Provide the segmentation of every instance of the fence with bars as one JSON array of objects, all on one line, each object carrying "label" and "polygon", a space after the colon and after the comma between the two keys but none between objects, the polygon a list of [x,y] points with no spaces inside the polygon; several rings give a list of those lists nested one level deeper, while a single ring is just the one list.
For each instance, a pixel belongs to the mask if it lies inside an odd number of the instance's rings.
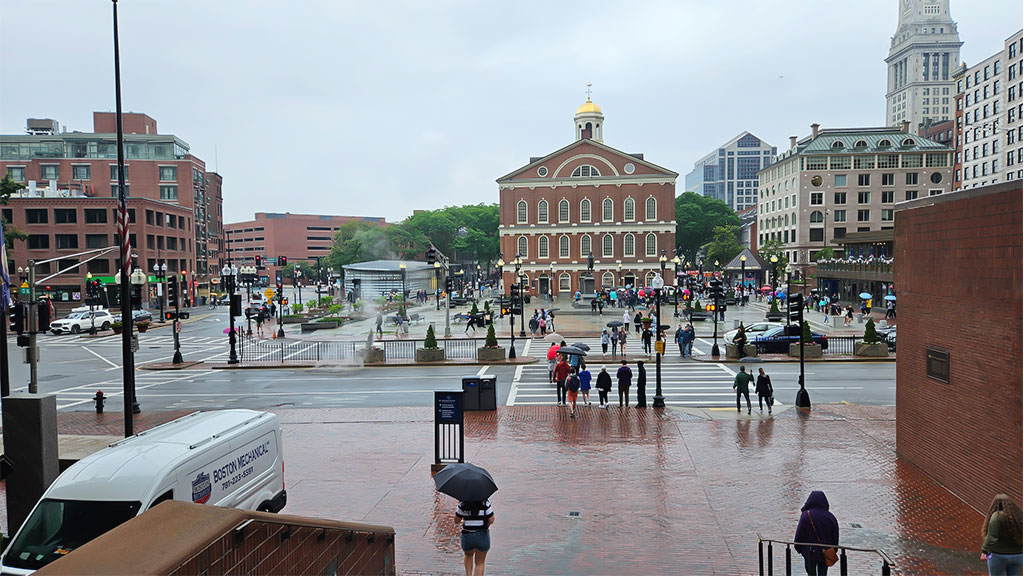
[{"label": "fence with bars", "polygon": [[[326,341],[303,340],[299,341],[277,340],[261,340],[242,337],[239,342],[238,352],[241,363],[268,362],[284,363],[289,362],[355,362],[365,360],[366,340]],[[424,347],[424,339],[400,339],[392,340],[373,341],[372,346],[383,350],[385,361],[414,361],[417,348]],[[465,339],[437,340],[438,347],[444,351],[444,360],[477,360],[477,349],[484,346],[485,338],[467,338]],[[499,345],[508,347],[508,341],[503,342],[499,338]]]}]

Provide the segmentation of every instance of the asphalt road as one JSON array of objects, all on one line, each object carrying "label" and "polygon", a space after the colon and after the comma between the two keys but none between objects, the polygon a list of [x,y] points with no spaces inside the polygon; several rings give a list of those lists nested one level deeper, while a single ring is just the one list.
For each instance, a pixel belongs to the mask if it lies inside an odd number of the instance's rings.
[{"label": "asphalt road", "polygon": [[[554,387],[547,383],[546,367],[540,363],[522,366],[361,367],[357,366],[302,369],[221,370],[199,369],[176,371],[136,370],[137,394],[143,410],[243,408],[370,406],[431,406],[434,390],[461,389],[461,377],[480,374],[497,375],[497,404],[555,404]],[[108,396],[107,410],[121,410],[121,341],[119,337],[92,338],[40,335],[39,392],[57,394],[59,410],[90,410],[96,389]],[[807,364],[808,389],[813,403],[847,402],[857,404],[891,405],[895,403],[895,363],[862,362]],[[665,363],[663,385],[669,405],[706,407],[736,405],[731,385],[735,364],[689,363]],[[226,309],[220,308],[210,316],[184,325],[180,337],[184,359],[224,362],[228,353]],[[170,361],[173,354],[173,338],[170,326],[139,334],[140,347],[135,365]],[[798,364],[762,363],[775,385],[777,402],[792,403],[797,389]],[[23,363],[24,349],[16,347],[13,335],[8,342],[13,392],[28,390],[28,365]],[[655,392],[655,370],[652,363],[648,363],[648,396]],[[599,356],[589,359],[595,373],[606,359]],[[198,308],[192,312],[196,318],[212,311]],[[608,358],[610,372],[618,366]]]}]

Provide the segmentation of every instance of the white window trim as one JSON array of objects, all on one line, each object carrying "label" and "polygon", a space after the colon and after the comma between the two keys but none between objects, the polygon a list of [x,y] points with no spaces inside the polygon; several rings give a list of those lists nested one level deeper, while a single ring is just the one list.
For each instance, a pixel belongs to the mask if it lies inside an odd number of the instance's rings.
[{"label": "white window trim", "polygon": [[[592,237],[588,234],[584,234],[580,236],[580,258],[588,258],[588,253],[592,253],[593,249],[592,245],[593,241]],[[587,239],[590,245],[590,248],[585,250],[584,247],[584,239]]]},{"label": "white window trim", "polygon": [[[571,221],[571,207],[567,199],[563,198],[558,202],[558,223],[567,223]],[[563,205],[565,208],[565,219],[562,218],[562,209]]]},{"label": "white window trim", "polygon": [[[606,198],[602,200],[601,206],[602,214],[601,222],[614,222],[615,219],[614,214],[614,201],[610,197],[606,197]],[[604,208],[607,202],[611,206],[610,211],[609,217],[605,218],[605,212]]]},{"label": "white window trim", "polygon": [[[591,201],[587,198],[583,198],[580,202],[579,206],[580,222],[583,223],[590,223],[593,217],[592,214],[593,206]],[[585,202],[588,207],[587,211],[588,215],[586,219],[584,219],[584,212],[583,208]]]},{"label": "white window trim", "polygon": [[[645,237],[645,253],[647,257],[657,256],[658,252],[658,246],[657,235],[653,233],[648,233]],[[648,240],[652,238],[654,239],[654,246],[653,250],[648,249],[650,248]]]},{"label": "white window trim", "polygon": [[[517,224],[524,224],[528,223],[528,205],[525,200],[521,200],[517,202],[516,211],[516,220]],[[522,218],[520,218],[520,208],[523,208],[522,214]]]},{"label": "white window trim", "polygon": [[[519,236],[516,241],[517,252],[520,256],[524,258],[528,257],[529,243],[527,236]],[[521,246],[525,243],[525,252],[521,250]]]},{"label": "white window trim", "polygon": [[[628,233],[623,236],[623,257],[635,257],[636,253],[635,246],[636,240],[635,235],[631,233]],[[632,250],[629,249],[630,245],[627,243],[627,239],[632,239]]]},{"label": "white window trim", "polygon": [[549,258],[550,251],[549,240],[548,236],[539,236],[538,239],[538,258]]},{"label": "white window trim", "polygon": [[[648,197],[645,201],[645,221],[657,221],[657,203],[658,205],[657,199],[653,195]],[[653,201],[654,206],[653,215],[648,208],[649,203]]]},{"label": "white window trim", "polygon": [[[550,207],[548,202],[544,199],[538,201],[538,207],[537,216],[539,224],[547,224],[549,221]],[[541,207],[542,203],[544,205],[543,216],[542,215]]]},{"label": "white window trim", "polygon": [[[636,222],[636,210],[635,201],[630,195],[624,199],[623,207],[624,205],[623,222]],[[627,218],[628,211],[626,209],[627,204],[632,202],[633,208],[633,218]]]},{"label": "white window trim", "polygon": [[[610,234],[606,234],[601,237],[602,247],[602,253],[604,258],[610,258],[614,257],[614,237]],[[606,252],[605,248],[605,239],[611,239],[611,250]]]},{"label": "white window trim", "polygon": [[[563,259],[570,258],[571,250],[571,242],[567,235],[563,235],[558,238],[558,249],[559,259]],[[565,248],[565,252],[563,255],[562,247],[564,243]]]}]

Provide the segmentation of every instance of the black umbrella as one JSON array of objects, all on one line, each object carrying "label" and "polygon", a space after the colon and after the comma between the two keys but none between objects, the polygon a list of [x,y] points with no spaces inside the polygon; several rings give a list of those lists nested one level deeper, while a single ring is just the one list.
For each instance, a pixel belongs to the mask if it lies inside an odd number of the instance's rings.
[{"label": "black umbrella", "polygon": [[606,326],[614,328],[623,326],[623,322],[616,320],[612,320],[614,321],[609,321],[606,325]]},{"label": "black umbrella", "polygon": [[558,349],[558,353],[561,354],[571,355],[586,356],[587,352],[584,350],[575,346],[563,346]]},{"label": "black umbrella", "polygon": [[479,502],[487,499],[498,489],[494,480],[487,470],[468,463],[454,463],[447,466],[433,476],[435,486],[438,491],[464,502]]},{"label": "black umbrella", "polygon": [[560,311],[560,308],[550,308],[552,309],[548,309],[547,312],[551,313],[555,312]]},{"label": "black umbrella", "polygon": [[572,347],[578,348],[588,352],[591,350],[590,346],[582,342],[572,343]]}]

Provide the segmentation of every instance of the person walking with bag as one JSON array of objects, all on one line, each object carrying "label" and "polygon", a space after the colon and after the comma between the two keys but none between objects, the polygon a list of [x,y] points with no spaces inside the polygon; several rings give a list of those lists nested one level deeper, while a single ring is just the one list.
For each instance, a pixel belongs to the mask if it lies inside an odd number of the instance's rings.
[{"label": "person walking with bag", "polygon": [[566,389],[567,379],[570,373],[570,367],[563,354],[554,368],[553,375],[556,385],[557,406],[562,406],[566,404]]},{"label": "person walking with bag", "polygon": [[987,561],[989,575],[1020,575],[1022,564],[1022,510],[1007,494],[998,494],[994,498],[982,527],[983,544],[981,558]]},{"label": "person walking with bag", "polygon": [[828,567],[838,562],[838,556],[834,547],[839,544],[839,527],[836,518],[829,510],[829,504],[824,492],[817,490],[811,492],[807,500],[801,509],[801,514],[793,541],[800,543],[816,543],[828,545],[831,547],[806,546],[796,545],[795,550],[804,556],[806,573],[810,576],[827,576]]},{"label": "person walking with bag", "polygon": [[644,367],[644,361],[641,360],[636,362],[638,366],[637,379],[637,399],[636,408],[647,408],[646,399],[646,370]]},{"label": "person walking with bag", "polygon": [[629,390],[632,378],[632,372],[628,366],[626,360],[622,360],[620,368],[617,371],[619,402],[620,407],[628,408]]},{"label": "person walking with bag", "polygon": [[580,384],[580,390],[585,404],[590,406],[591,402],[589,396],[591,388],[592,376],[587,368],[586,363],[581,360],[579,367],[579,371],[578,375]]},{"label": "person walking with bag", "polygon": [[762,402],[767,403],[769,416],[772,414],[773,398],[773,390],[769,376],[765,372],[763,368],[759,368],[759,373],[756,381],[755,390],[757,394],[759,403],[759,410],[763,410]]},{"label": "person walking with bag", "polygon": [[736,398],[737,412],[741,412],[741,403],[740,405],[741,396],[745,397],[748,409],[748,414],[750,414],[752,408],[749,395],[749,385],[753,380],[752,376],[745,371],[745,366],[740,366],[740,372],[737,373],[734,382],[733,387],[736,392]]},{"label": "person walking with bag", "polygon": [[571,418],[575,418],[576,412],[576,404],[581,385],[579,377],[577,372],[577,368],[573,368],[569,376],[567,377],[565,386],[567,397],[567,403],[569,407],[569,413]]},{"label": "person walking with bag", "polygon": [[597,378],[596,388],[598,389],[599,395],[599,408],[607,409],[608,405],[608,395],[612,387],[611,377],[604,366],[602,366]]},{"label": "person walking with bag", "polygon": [[485,572],[484,566],[487,553],[490,548],[489,526],[494,523],[494,514],[488,499],[481,502],[460,502],[456,510],[455,522],[462,522],[461,545],[464,552],[464,565],[466,576],[473,576],[475,568],[477,576],[483,576]]}]

